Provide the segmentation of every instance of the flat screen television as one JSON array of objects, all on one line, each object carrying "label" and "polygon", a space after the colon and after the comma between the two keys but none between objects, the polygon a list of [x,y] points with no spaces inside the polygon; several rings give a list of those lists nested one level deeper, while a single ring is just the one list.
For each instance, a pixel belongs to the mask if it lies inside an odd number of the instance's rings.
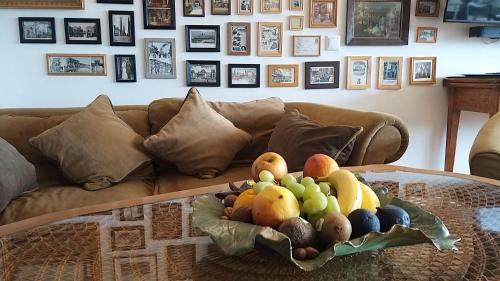
[{"label": "flat screen television", "polygon": [[444,22],[454,22],[471,23],[494,24],[500,24],[500,0],[447,0],[447,2],[444,17]]}]

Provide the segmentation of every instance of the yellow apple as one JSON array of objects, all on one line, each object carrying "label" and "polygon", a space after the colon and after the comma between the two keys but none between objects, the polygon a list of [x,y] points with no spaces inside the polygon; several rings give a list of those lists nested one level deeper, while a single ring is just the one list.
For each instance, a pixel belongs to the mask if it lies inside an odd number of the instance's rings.
[{"label": "yellow apple", "polygon": [[288,171],[286,162],[281,155],[273,152],[266,152],[261,155],[254,161],[251,169],[252,171],[252,176],[255,182],[260,181],[259,174],[262,170],[266,170],[270,172],[274,175],[275,180],[279,181],[284,176],[288,174]]}]

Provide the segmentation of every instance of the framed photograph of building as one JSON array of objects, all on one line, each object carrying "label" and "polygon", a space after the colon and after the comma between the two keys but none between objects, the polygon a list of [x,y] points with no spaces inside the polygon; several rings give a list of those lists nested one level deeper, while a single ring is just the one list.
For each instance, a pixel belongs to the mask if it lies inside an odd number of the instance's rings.
[{"label": "framed photograph of building", "polygon": [[211,0],[211,11],[212,15],[231,15],[231,0]]},{"label": "framed photograph of building", "polygon": [[414,85],[423,84],[436,84],[436,64],[437,60],[436,57],[410,57],[410,84]]},{"label": "framed photograph of building", "polygon": [[403,57],[379,57],[378,67],[378,71],[377,88],[379,89],[396,90],[401,89],[402,74],[403,66]]},{"label": "framed photograph of building", "polygon": [[188,52],[220,52],[220,25],[185,25],[186,51]]},{"label": "framed photograph of building", "polygon": [[55,19],[51,17],[19,17],[18,19],[19,27],[20,43],[56,43]]},{"label": "framed photograph of building", "polygon": [[84,6],[85,0],[55,0],[45,1],[23,0],[0,0],[0,8],[5,8],[28,9],[84,9],[85,5]]},{"label": "framed photograph of building", "polygon": [[296,16],[292,15],[290,16],[289,17],[289,30],[295,31],[299,31],[303,30],[304,26],[304,16]]},{"label": "framed photograph of building", "polygon": [[257,54],[258,56],[271,57],[282,57],[282,45],[283,27],[281,22],[258,22],[258,31],[257,33],[258,37],[257,48],[258,46]]},{"label": "framed photograph of building", "polygon": [[346,45],[408,45],[408,40],[411,2],[412,0],[348,0],[347,16]]},{"label": "framed photograph of building", "polygon": [[134,11],[109,11],[109,22],[110,44],[112,46],[135,46],[135,34],[134,15]]},{"label": "framed photograph of building", "polygon": [[115,55],[115,64],[116,82],[135,82],[137,81],[136,70],[136,64],[135,55]]},{"label": "framed photograph of building", "polygon": [[64,18],[64,24],[66,44],[101,44],[101,30],[100,19],[96,18],[95,19],[83,18]]},{"label": "framed photograph of building", "polygon": [[254,0],[238,0],[237,3],[238,7],[237,8],[237,14],[240,15],[253,15]]},{"label": "framed photograph of building", "polygon": [[277,14],[282,12],[282,1],[280,0],[260,0],[260,12],[263,13]]},{"label": "framed photograph of building", "polygon": [[298,87],[298,76],[299,75],[298,64],[269,64],[268,67],[267,77],[268,87]]},{"label": "framed photograph of building", "polygon": [[228,39],[227,37],[228,49],[228,55],[239,56],[246,56],[250,55],[251,51],[251,27],[250,23],[238,22],[227,22],[227,33]]},{"label": "framed photograph of building", "polygon": [[371,87],[371,56],[348,56],[347,63],[347,89],[355,89],[353,90],[367,89]]},{"label": "framed photograph of building", "polygon": [[310,0],[309,23],[309,27],[314,28],[335,28],[337,25],[337,0]]},{"label": "framed photograph of building", "polygon": [[48,75],[75,76],[106,76],[107,72],[106,55],[102,54],[56,54],[50,53],[46,55]]},{"label": "framed photograph of building", "polygon": [[417,0],[416,3],[415,16],[426,17],[439,17],[440,5],[440,0]]},{"label": "framed photograph of building", "polygon": [[438,28],[432,27],[417,27],[417,35],[416,42],[419,43],[436,43],[437,41],[437,36]]},{"label": "framed photograph of building", "polygon": [[144,28],[148,29],[176,30],[175,7],[175,0],[143,0],[143,10]]},{"label": "framed photograph of building", "polygon": [[205,15],[205,1],[203,0],[183,0],[183,15],[186,17],[204,17]]},{"label": "framed photograph of building", "polygon": [[145,67],[146,71],[145,76],[146,79],[176,79],[176,57],[175,38],[145,38]]},{"label": "framed photograph of building", "polygon": [[213,61],[191,60],[186,60],[186,76],[187,86],[192,86],[215,87],[220,87],[220,61]]},{"label": "framed photograph of building", "polygon": [[294,11],[303,11],[303,0],[289,0],[289,10]]},{"label": "framed photograph of building", "polygon": [[113,4],[133,4],[133,0],[96,0],[96,3]]},{"label": "framed photograph of building", "polygon": [[296,35],[292,37],[293,43],[293,50],[292,54],[296,57],[302,57],[321,56],[321,36],[303,35],[298,36]]},{"label": "framed photograph of building", "polygon": [[305,89],[328,89],[339,88],[339,83],[340,61],[319,61],[317,62],[305,62]]},{"label": "framed photograph of building", "polygon": [[228,88],[260,88],[260,64],[228,64]]}]

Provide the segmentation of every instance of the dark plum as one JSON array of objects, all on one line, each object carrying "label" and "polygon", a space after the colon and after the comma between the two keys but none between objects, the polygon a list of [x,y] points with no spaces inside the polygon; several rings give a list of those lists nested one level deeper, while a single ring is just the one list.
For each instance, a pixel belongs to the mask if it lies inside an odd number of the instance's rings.
[{"label": "dark plum", "polygon": [[348,216],[348,218],[351,223],[352,229],[352,233],[350,239],[358,238],[372,231],[379,232],[380,230],[380,224],[379,220],[376,215],[367,209],[357,209],[351,212]]},{"label": "dark plum", "polygon": [[379,219],[380,223],[380,231],[384,232],[388,231],[393,225],[398,224],[408,227],[410,226],[410,218],[407,212],[403,209],[399,207],[392,205],[387,205],[384,207],[377,208],[376,214]]}]

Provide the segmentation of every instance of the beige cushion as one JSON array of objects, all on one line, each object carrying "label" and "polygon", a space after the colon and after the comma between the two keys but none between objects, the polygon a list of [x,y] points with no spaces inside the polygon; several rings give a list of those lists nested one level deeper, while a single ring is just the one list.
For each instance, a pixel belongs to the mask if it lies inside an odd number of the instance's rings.
[{"label": "beige cushion", "polygon": [[58,162],[62,171],[69,179],[78,184],[82,184],[85,189],[94,190],[108,187],[115,183],[122,181],[127,175],[144,164],[152,160],[142,148],[143,137],[132,130],[130,126],[114,114],[111,102],[107,96],[101,95],[86,108],[70,117],[60,124],[30,139],[30,143],[41,151],[43,155]]},{"label": "beige cushion", "polygon": [[242,130],[237,128],[228,120],[211,108],[201,97],[196,89],[190,89],[184,103],[178,113],[160,130],[158,134],[150,136],[143,144],[153,154],[167,161],[173,162],[181,172],[191,175],[196,175],[205,178],[213,177],[225,170],[229,165],[238,151],[250,142],[251,136]]}]

